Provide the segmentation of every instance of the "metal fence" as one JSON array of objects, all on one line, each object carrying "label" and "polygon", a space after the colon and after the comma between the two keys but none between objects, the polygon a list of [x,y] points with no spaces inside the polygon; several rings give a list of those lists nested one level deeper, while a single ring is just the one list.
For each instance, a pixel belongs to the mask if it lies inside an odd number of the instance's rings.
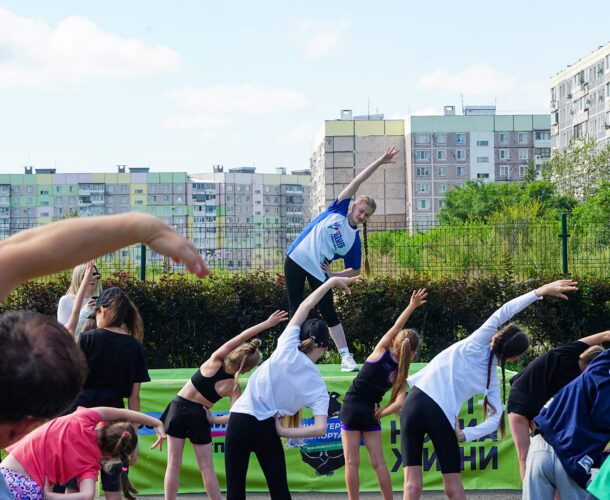
[{"label": "metal fence", "polygon": [[[524,278],[538,271],[567,272],[576,275],[592,274],[610,277],[610,218],[596,220],[576,221],[566,217],[562,228],[562,220],[514,220],[499,224],[467,223],[457,226],[442,226],[430,225],[408,229],[403,226],[373,222],[369,223],[367,243],[372,275],[377,277],[417,272],[431,277],[452,276],[475,276],[510,273],[517,278]],[[192,240],[211,270],[221,272],[242,272],[260,270],[282,273],[285,251],[302,230],[303,226],[231,225],[224,226],[195,227],[191,226],[176,226],[177,230]],[[97,259],[97,265],[102,273],[127,272],[146,279],[156,279],[169,272],[184,272],[184,267],[148,249],[143,256],[141,245],[133,245]],[[333,262],[333,270],[341,270],[342,261]]]}]

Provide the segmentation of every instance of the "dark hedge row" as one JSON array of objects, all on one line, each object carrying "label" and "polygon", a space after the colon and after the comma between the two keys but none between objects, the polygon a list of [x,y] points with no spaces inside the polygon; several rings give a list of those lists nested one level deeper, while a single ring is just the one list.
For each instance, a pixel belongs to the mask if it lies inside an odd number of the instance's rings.
[{"label": "dark hedge row", "polygon": [[[123,289],[138,307],[145,323],[145,345],[150,368],[190,367],[198,365],[219,345],[241,331],[265,319],[276,309],[287,309],[284,277],[256,271],[250,274],[220,275],[201,281],[192,281],[179,275],[163,277],[158,281],[141,282],[128,274],[118,274],[104,281],[104,287],[117,286]],[[428,361],[441,350],[472,332],[501,304],[559,276],[542,276],[523,282],[515,282],[509,277],[498,276],[481,278],[428,280],[416,275],[373,280],[354,286],[351,296],[337,291],[335,297],[338,312],[358,362],[362,362],[408,302],[412,289],[426,287],[429,292],[427,303],[415,312],[408,325],[421,331],[422,341],[418,357],[420,361]],[[531,334],[534,345],[529,358],[544,350],[610,327],[610,279],[589,277],[579,280],[579,290],[566,301],[551,297],[532,305],[514,319]],[[1,306],[1,310],[30,309],[55,316],[57,301],[69,286],[65,278],[58,281],[45,283],[30,282],[17,288]],[[274,347],[281,325],[261,336],[267,355]]]}]

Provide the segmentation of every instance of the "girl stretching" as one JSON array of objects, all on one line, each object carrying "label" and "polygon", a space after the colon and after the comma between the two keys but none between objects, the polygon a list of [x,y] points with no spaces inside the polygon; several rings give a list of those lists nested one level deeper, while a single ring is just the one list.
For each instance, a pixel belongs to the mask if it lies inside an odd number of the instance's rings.
[{"label": "girl stretching", "polygon": [[[359,477],[360,443],[362,438],[368,452],[371,464],[375,472],[384,500],[393,499],[391,479],[383,454],[380,418],[399,411],[405,399],[405,389],[410,363],[416,352],[419,340],[415,331],[403,327],[415,309],[425,303],[426,292],[424,288],[413,292],[409,305],[398,318],[393,326],[380,340],[372,353],[367,359],[344,397],[339,416],[341,423],[341,439],[346,460],[345,477],[350,500],[359,499]],[[384,395],[391,387],[392,391],[389,403],[383,408],[377,409]]]},{"label": "girl stretching", "polygon": [[[365,269],[369,274],[367,235],[367,221],[376,209],[375,201],[369,196],[360,196],[349,211],[350,201],[362,183],[372,175],[381,164],[394,163],[393,158],[400,151],[392,146],[382,156],[367,167],[354,178],[325,211],[312,220],[287,251],[285,262],[285,274],[289,305],[289,310],[291,317],[303,299],[304,286],[306,278],[312,290],[317,288],[330,276],[353,276],[358,274],[361,267],[361,249],[358,231],[358,224],[362,224],[365,250]],[[328,289],[328,293],[319,301],[319,308],[342,358],[342,371],[358,371],[358,366],[349,352],[343,328],[337,316],[333,302],[332,291]],[[343,257],[346,269],[337,273],[330,273],[329,261]]]},{"label": "girl stretching", "polygon": [[230,416],[212,417],[208,411],[221,397],[230,396],[232,405],[242,393],[238,383],[239,375],[251,371],[262,358],[259,350],[260,340],[254,339],[247,343],[252,337],[274,326],[287,319],[288,314],[283,311],[276,311],[267,320],[244,331],[227,342],[214,352],[210,358],[201,365],[199,369],[170,403],[161,417],[168,436],[168,459],[164,485],[166,500],[175,499],[178,491],[180,470],[186,437],[191,441],[208,496],[214,500],[221,500],[220,488],[213,466],[210,424],[226,424]]},{"label": "girl stretching", "polygon": [[[89,408],[78,407],[77,412],[49,421],[6,449],[9,455],[0,463],[0,471],[16,500],[42,500],[44,495],[45,500],[93,500],[96,492],[96,483],[101,468],[100,461],[103,456],[122,466],[121,478],[123,493],[128,498],[134,498],[130,492],[135,490],[129,481],[126,470],[137,449],[138,440],[137,431],[133,424],[140,424],[153,427],[158,436],[157,441],[150,448],[161,447],[165,435],[162,422],[150,416],[129,410],[105,407]],[[65,494],[52,493],[53,484],[64,483],[75,476],[78,480],[80,492]]]},{"label": "girl stretching", "polygon": [[[541,287],[506,303],[498,310],[477,330],[465,339],[454,344],[440,353],[424,368],[408,378],[407,382],[411,388],[400,413],[401,446],[404,471],[404,499],[419,499],[423,488],[422,475],[422,453],[424,437],[427,433],[432,442],[440,464],[445,492],[450,499],[466,499],[460,475],[461,465],[458,441],[467,442],[480,438],[496,431],[499,426],[504,437],[505,361],[514,361],[529,348],[529,338],[519,327],[510,324],[498,332],[497,328],[532,303],[547,295],[551,295],[567,299],[563,292],[577,290],[575,281],[559,280]],[[457,419],[462,404],[472,397],[485,392],[483,413],[485,418],[489,409],[491,416],[475,427],[459,428]],[[496,368],[498,363],[502,369],[502,399]]]},{"label": "girl stretching", "polygon": [[[246,499],[246,476],[251,452],[255,453],[265,476],[271,497],[275,500],[291,498],[288,487],[283,449],[280,437],[298,438],[320,436],[326,434],[329,398],[325,384],[319,371],[314,364],[327,350],[329,337],[328,327],[320,320],[306,320],[308,313],[333,286],[338,285],[350,293],[348,284],[358,281],[359,277],[335,277],[330,279],[312,293],[301,304],[278,340],[277,347],[271,356],[251,375],[244,393],[234,404],[231,410],[225,442],[225,462],[227,486],[227,500]],[[296,427],[300,422],[300,411],[305,405],[311,409],[314,417],[314,424],[306,427]],[[292,416],[293,428],[283,428],[280,419],[285,416]]]}]

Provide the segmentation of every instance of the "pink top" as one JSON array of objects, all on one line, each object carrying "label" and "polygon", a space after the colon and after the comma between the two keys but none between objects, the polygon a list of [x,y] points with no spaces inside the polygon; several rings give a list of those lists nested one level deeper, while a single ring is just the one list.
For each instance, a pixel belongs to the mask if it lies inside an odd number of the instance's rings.
[{"label": "pink top", "polygon": [[76,412],[50,421],[35,430],[13,445],[9,446],[6,450],[11,455],[22,465],[30,476],[43,489],[46,475],[50,484],[65,483],[75,477],[80,481],[84,479],[92,479],[96,482],[101,468],[100,461],[102,454],[97,442],[96,426],[102,419],[99,413],[91,409],[79,407]]}]

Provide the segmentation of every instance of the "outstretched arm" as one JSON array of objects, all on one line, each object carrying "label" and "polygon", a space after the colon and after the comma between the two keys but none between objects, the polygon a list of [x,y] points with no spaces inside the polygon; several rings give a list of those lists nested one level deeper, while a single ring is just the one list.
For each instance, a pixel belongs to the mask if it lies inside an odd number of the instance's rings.
[{"label": "outstretched arm", "polygon": [[598,345],[605,342],[610,342],[610,330],[608,330],[579,339],[579,341],[585,343],[591,347],[592,346]]},{"label": "outstretched arm", "polygon": [[314,415],[314,424],[310,426],[299,427],[295,428],[288,428],[283,426],[281,417],[275,417],[277,436],[289,438],[297,438],[320,437],[325,435],[327,430],[327,415]]},{"label": "outstretched arm", "polygon": [[211,358],[222,362],[228,354],[234,349],[250,339],[254,336],[266,330],[275,326],[288,318],[288,312],[277,310],[266,320],[242,332],[228,341],[224,344],[212,354]]},{"label": "outstretched arm", "polygon": [[160,451],[162,448],[162,443],[166,438],[166,436],[163,423],[158,419],[140,412],[124,409],[105,407],[96,407],[92,409],[101,415],[102,420],[106,421],[121,420],[153,427],[158,437],[156,442],[150,447],[152,449],[158,446]]},{"label": "outstretched arm", "polygon": [[426,289],[420,289],[416,291],[413,291],[409,304],[397,319],[395,323],[385,335],[381,338],[376,347],[375,350],[386,350],[390,348],[393,340],[396,336],[403,328],[409,318],[415,309],[426,302],[425,298],[427,295]]},{"label": "outstretched arm", "polygon": [[355,282],[360,282],[360,276],[354,277],[332,277],[315,290],[301,303],[287,326],[299,326],[303,324],[312,308],[313,308],[332,287],[337,286],[342,287],[349,295],[351,292],[348,285]]},{"label": "outstretched arm", "polygon": [[392,159],[399,151],[399,149],[395,147],[389,147],[383,155],[368,166],[354,178],[342,192],[338,195],[338,201],[349,199],[356,193],[362,183],[368,179],[380,165],[388,163],[397,163]]},{"label": "outstretched arm", "polygon": [[61,271],[131,244],[140,242],[149,246],[152,250],[172,258],[176,262],[183,262],[188,270],[201,278],[209,275],[209,270],[193,245],[175,230],[154,216],[138,212],[130,212],[125,214],[109,216],[71,218],[20,232],[0,243],[0,299],[4,299],[15,286],[32,278]]}]

